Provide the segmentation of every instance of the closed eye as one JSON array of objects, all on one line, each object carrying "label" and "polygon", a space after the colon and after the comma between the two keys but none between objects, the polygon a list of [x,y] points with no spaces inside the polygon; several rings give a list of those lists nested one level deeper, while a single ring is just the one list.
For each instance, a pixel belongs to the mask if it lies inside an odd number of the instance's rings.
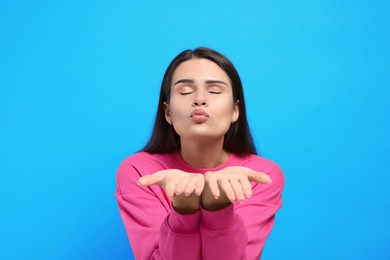
[{"label": "closed eye", "polygon": [[209,81],[208,89],[207,87],[209,93],[214,94],[219,94],[223,93],[224,89],[225,91],[225,86],[223,84],[212,82],[210,83]]},{"label": "closed eye", "polygon": [[188,95],[194,93],[192,92],[180,92],[181,95]]}]

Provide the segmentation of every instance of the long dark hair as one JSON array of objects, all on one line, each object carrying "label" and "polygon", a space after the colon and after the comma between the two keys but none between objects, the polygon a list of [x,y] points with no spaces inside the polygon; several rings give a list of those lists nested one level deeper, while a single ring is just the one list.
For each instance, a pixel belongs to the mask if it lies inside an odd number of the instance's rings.
[{"label": "long dark hair", "polygon": [[172,79],[175,69],[182,63],[191,59],[207,59],[217,64],[220,68],[226,72],[230,79],[232,85],[233,95],[233,100],[236,104],[238,100],[239,116],[237,121],[231,125],[224,138],[223,148],[228,152],[234,153],[240,155],[257,154],[255,146],[251,136],[247,120],[243,90],[240,78],[233,64],[222,54],[214,50],[207,48],[201,47],[194,50],[185,50],[175,57],[168,67],[164,75],[161,87],[158,107],[153,130],[151,137],[145,146],[141,151],[153,153],[167,153],[180,150],[180,138],[171,125],[167,123],[164,111],[164,102],[169,104],[171,91]]}]

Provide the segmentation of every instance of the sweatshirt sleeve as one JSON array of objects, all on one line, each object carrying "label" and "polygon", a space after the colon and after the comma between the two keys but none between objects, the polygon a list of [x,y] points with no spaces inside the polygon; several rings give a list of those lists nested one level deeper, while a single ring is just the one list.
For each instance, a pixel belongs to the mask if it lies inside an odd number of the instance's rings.
[{"label": "sweatshirt sleeve", "polygon": [[266,160],[264,165],[264,158],[258,158],[247,162],[244,166],[268,174],[272,179],[272,184],[256,184],[252,183],[253,196],[242,203],[237,202],[221,210],[212,212],[202,209],[201,231],[202,251],[202,259],[206,260],[211,259],[224,259],[228,260],[247,259],[251,260],[260,258],[266,240],[272,229],[274,224],[275,214],[281,206],[281,195],[284,184],[284,178],[281,169],[275,164],[270,161]]},{"label": "sweatshirt sleeve", "polygon": [[[135,258],[140,260],[149,259],[200,259],[200,235],[199,230],[200,212],[189,215],[182,215],[172,209],[170,202],[167,198],[164,191],[159,186],[143,187],[137,186],[137,180],[144,174],[132,164],[125,160],[120,166],[117,173],[117,187],[115,196],[117,200],[120,212]],[[147,172],[153,173],[163,169],[152,168],[149,161]]]}]

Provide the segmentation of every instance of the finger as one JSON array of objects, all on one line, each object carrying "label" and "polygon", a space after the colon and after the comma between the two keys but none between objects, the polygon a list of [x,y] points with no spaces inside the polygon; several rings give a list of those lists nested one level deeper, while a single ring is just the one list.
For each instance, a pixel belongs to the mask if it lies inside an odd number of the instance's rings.
[{"label": "finger", "polygon": [[259,183],[268,184],[272,182],[272,179],[266,174],[262,172],[258,172],[251,170],[246,172],[247,175],[249,180],[252,181]]},{"label": "finger", "polygon": [[220,185],[221,189],[225,192],[226,197],[233,203],[235,202],[236,198],[235,194],[233,190],[230,182],[226,179],[222,179],[221,181],[220,179]]},{"label": "finger", "polygon": [[169,183],[167,183],[164,188],[166,193],[168,197],[172,199],[173,198],[176,185],[175,183],[171,182]]},{"label": "finger", "polygon": [[245,198],[241,183],[237,180],[239,179],[230,179],[229,181],[232,189],[234,193],[237,200],[241,202],[242,202],[246,199]]},{"label": "finger", "polygon": [[174,194],[177,195],[181,195],[185,189],[185,188],[187,184],[185,182],[181,181],[182,182],[177,183],[175,187]]},{"label": "finger", "polygon": [[248,198],[250,198],[252,195],[252,187],[250,181],[249,181],[247,176],[240,175],[239,180],[240,183],[245,196]]},{"label": "finger", "polygon": [[187,183],[183,192],[185,196],[189,196],[195,189],[195,182],[193,181],[191,181]]},{"label": "finger", "polygon": [[141,186],[148,186],[156,184],[160,184],[161,181],[164,177],[164,175],[160,173],[155,173],[155,174],[144,176],[138,179],[137,184]]},{"label": "finger", "polygon": [[194,190],[196,194],[196,195],[200,196],[202,193],[204,189],[205,183],[203,176],[200,178],[198,178],[195,184],[195,190]]},{"label": "finger", "polygon": [[207,179],[207,183],[214,198],[217,199],[220,197],[220,192],[217,182],[216,178],[212,177],[208,177]]}]

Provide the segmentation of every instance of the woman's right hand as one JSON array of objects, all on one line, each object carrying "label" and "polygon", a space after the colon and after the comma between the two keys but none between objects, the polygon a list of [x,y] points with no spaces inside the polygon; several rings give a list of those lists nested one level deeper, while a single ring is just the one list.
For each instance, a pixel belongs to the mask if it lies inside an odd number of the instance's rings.
[{"label": "woman's right hand", "polygon": [[185,214],[190,214],[195,212],[200,209],[200,196],[202,193],[205,185],[204,176],[201,174],[190,173],[175,169],[165,170],[159,171],[153,174],[141,177],[138,181],[138,185],[143,186],[159,185],[164,189],[168,197],[172,199],[173,203],[173,207],[180,213]]}]

